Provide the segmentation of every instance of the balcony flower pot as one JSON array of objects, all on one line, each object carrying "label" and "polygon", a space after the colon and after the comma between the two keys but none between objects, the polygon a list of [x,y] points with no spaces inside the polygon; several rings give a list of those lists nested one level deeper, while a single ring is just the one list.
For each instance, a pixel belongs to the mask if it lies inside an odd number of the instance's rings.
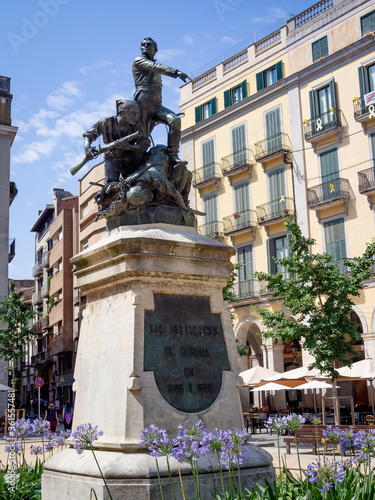
[{"label": "balcony flower pot", "polygon": [[289,210],[287,209],[283,209],[282,214],[286,216],[289,215]]},{"label": "balcony flower pot", "polygon": [[240,214],[236,213],[233,214],[234,219],[239,219],[240,218]]}]

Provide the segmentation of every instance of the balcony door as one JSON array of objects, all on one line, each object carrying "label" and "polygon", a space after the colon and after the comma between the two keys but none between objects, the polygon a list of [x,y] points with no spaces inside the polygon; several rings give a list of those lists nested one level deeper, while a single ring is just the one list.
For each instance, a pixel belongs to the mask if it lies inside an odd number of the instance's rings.
[{"label": "balcony door", "polygon": [[271,154],[281,149],[282,143],[281,130],[281,126],[280,107],[269,112],[265,114],[266,132],[266,147],[267,149],[266,154]]},{"label": "balcony door", "polygon": [[324,234],[325,240],[326,252],[331,254],[338,263],[339,267],[342,272],[346,272],[346,269],[341,261],[347,257],[345,235],[344,220],[343,218],[339,218],[324,223]]},{"label": "balcony door", "polygon": [[235,229],[240,229],[244,227],[248,227],[250,224],[250,197],[249,182],[238,184],[233,187],[234,192],[234,200],[235,210],[234,225]]},{"label": "balcony door", "polygon": [[338,154],[337,148],[333,148],[320,154],[321,180],[322,197],[324,202],[325,201],[336,198],[338,193],[336,191],[340,189],[340,185],[337,181],[340,175],[339,171]]},{"label": "balcony door", "polygon": [[232,129],[232,135],[233,167],[245,165],[247,163],[246,146],[246,135],[245,124]]},{"label": "balcony door", "polygon": [[219,231],[218,224],[218,213],[217,198],[217,194],[203,198],[203,210],[205,213],[205,219],[204,235],[210,237],[214,237],[216,232]]},{"label": "balcony door", "polygon": [[240,298],[253,295],[254,289],[254,281],[253,274],[254,270],[253,261],[253,249],[252,245],[247,245],[249,246],[242,247],[237,250],[237,262],[241,263],[242,265],[238,272],[239,292]]},{"label": "balcony door", "polygon": [[269,202],[268,215],[271,219],[279,216],[282,214],[282,210],[286,207],[286,196],[285,175],[285,171],[284,167],[276,169],[268,174],[269,188]]},{"label": "balcony door", "polygon": [[214,139],[210,139],[212,140],[207,141],[202,144],[202,157],[203,177],[202,181],[208,180],[214,178],[215,174],[215,156]]}]

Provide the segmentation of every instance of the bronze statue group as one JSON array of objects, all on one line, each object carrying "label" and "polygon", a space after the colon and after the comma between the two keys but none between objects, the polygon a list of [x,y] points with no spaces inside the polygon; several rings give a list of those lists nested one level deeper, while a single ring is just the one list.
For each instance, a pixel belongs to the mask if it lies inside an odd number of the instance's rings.
[{"label": "bronze statue group", "polygon": [[[156,62],[154,58],[158,49],[155,41],[147,36],[141,43],[141,56],[135,58],[132,69],[135,86],[134,100],[117,100],[116,105],[116,116],[101,119],[84,133],[86,158],[71,168],[71,174],[76,173],[86,162],[104,152],[105,181],[95,198],[98,205],[98,215],[110,219],[132,211],[139,212],[162,206],[185,212],[184,217],[168,218],[164,222],[178,223],[183,219],[187,225],[194,225],[185,218],[193,217],[192,213],[199,213],[190,208],[188,198],[191,186],[192,174],[187,168],[187,163],[179,159],[179,147],[181,132],[181,119],[177,114],[162,105],[162,75],[179,78],[185,82],[189,77],[183,72]],[[167,146],[158,145],[151,148],[150,135],[156,123],[164,123],[168,128],[168,137]],[[106,146],[98,150],[91,144],[100,137]],[[147,217],[143,219],[137,218],[136,222],[147,222]],[[153,222],[165,220],[159,216],[159,220],[149,219]]]}]

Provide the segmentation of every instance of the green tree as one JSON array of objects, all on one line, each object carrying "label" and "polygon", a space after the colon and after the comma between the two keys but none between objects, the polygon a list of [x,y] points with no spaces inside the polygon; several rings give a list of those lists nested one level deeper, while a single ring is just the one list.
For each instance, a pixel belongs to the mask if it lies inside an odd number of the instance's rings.
[{"label": "green tree", "polygon": [[289,319],[283,311],[273,312],[266,308],[256,308],[266,328],[264,337],[271,337],[280,342],[286,342],[303,339],[303,345],[315,359],[311,366],[331,375],[333,381],[339,376],[335,368],[335,361],[338,360],[348,367],[352,364],[351,356],[355,355],[353,341],[361,339],[356,330],[356,324],[351,320],[350,315],[354,304],[352,298],[360,295],[361,290],[365,287],[364,282],[370,278],[375,252],[375,242],[366,245],[366,249],[363,255],[343,262],[348,269],[347,274],[341,271],[331,253],[313,254],[310,249],[315,243],[314,239],[304,237],[298,224],[292,221],[284,221],[285,226],[290,233],[290,256],[275,261],[283,268],[284,272],[273,275],[260,272],[254,273],[258,280],[267,282],[267,288],[273,291],[273,296],[282,298],[283,304],[297,320]]},{"label": "green tree", "polygon": [[15,367],[17,360],[25,357],[26,353],[24,347],[31,341],[35,334],[29,327],[29,322],[34,316],[34,312],[30,309],[28,305],[23,302],[20,294],[15,291],[15,284],[11,281],[9,284],[9,295],[0,302],[0,322],[6,325],[4,328],[0,328],[0,357],[12,363],[12,383],[13,389],[15,384]]}]

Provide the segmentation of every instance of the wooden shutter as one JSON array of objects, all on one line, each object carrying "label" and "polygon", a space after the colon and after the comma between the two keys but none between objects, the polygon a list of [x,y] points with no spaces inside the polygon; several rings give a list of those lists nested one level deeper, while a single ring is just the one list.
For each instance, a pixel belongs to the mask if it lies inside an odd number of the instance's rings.
[{"label": "wooden shutter", "polygon": [[365,72],[365,68],[362,66],[361,65],[358,69],[359,83],[360,91],[360,95],[361,97],[365,95],[366,93],[366,87]]},{"label": "wooden shutter", "polygon": [[240,126],[232,129],[232,140],[233,162],[235,164],[245,164],[247,160],[246,155],[246,135],[245,126],[244,124]]},{"label": "wooden shutter", "polygon": [[260,72],[256,74],[256,77],[257,91],[262,90],[264,87],[264,72]]},{"label": "wooden shutter", "polygon": [[250,182],[248,182],[234,186],[234,194],[235,208],[235,212],[242,212],[246,211],[250,209],[249,183]]},{"label": "wooden shutter", "polygon": [[316,108],[315,97],[315,93],[314,91],[310,91],[309,94],[310,105],[310,109],[311,119],[314,119],[316,116]]},{"label": "wooden shutter", "polygon": [[232,101],[231,96],[232,89],[231,89],[224,91],[224,107],[226,108],[232,105]]},{"label": "wooden shutter", "polygon": [[[374,133],[370,135],[371,144],[372,156],[372,164],[374,169],[375,167],[375,133]],[[372,182],[374,179],[374,171],[372,174]]]},{"label": "wooden shutter", "polygon": [[280,109],[278,108],[266,114],[265,118],[266,124],[267,154],[271,154],[276,151],[280,149],[282,142],[281,132],[281,128]]},{"label": "wooden shutter", "polygon": [[212,100],[211,98],[211,107],[212,115],[216,114],[217,112],[216,98],[215,96]]},{"label": "wooden shutter", "polygon": [[214,143],[214,139],[210,139],[212,140],[207,141],[202,144],[202,153],[203,179],[205,180],[209,179],[213,177],[215,173],[215,158]]},{"label": "wooden shutter", "polygon": [[237,256],[238,263],[243,263],[238,273],[239,281],[243,282],[253,278],[253,250],[252,245],[248,245],[248,246],[238,249]]},{"label": "wooden shutter", "polygon": [[267,242],[267,247],[268,267],[268,273],[271,274],[276,274],[276,266],[275,262],[273,258],[275,255],[275,244],[274,239],[268,239]]},{"label": "wooden shutter", "polygon": [[276,77],[277,81],[281,80],[283,77],[283,68],[282,61],[280,61],[276,63]]},{"label": "wooden shutter", "polygon": [[285,196],[286,198],[285,175],[285,171],[284,167],[283,167],[274,171],[269,174],[269,215],[274,216],[279,215],[286,205]]},{"label": "wooden shutter", "polygon": [[195,109],[195,122],[198,123],[201,121],[202,121],[202,110],[201,106],[197,106]]},{"label": "wooden shutter", "polygon": [[321,178],[321,182],[324,183],[337,179],[339,175],[338,152],[336,147],[333,149],[329,150],[320,154]]},{"label": "wooden shutter", "polygon": [[242,95],[242,99],[248,98],[247,97],[247,80],[245,80],[241,83]]},{"label": "wooden shutter", "polygon": [[335,110],[337,107],[336,90],[334,78],[332,78],[329,83],[330,93],[331,93],[332,105],[332,106]]},{"label": "wooden shutter", "polygon": [[340,218],[324,223],[324,229],[326,248],[326,252],[331,254],[336,259],[343,259],[347,257],[346,250],[345,234],[344,225],[344,218]]},{"label": "wooden shutter", "polygon": [[213,235],[214,232],[218,230],[218,226],[217,201],[217,195],[216,195],[205,198],[203,201],[203,206],[205,214],[205,235]]}]

